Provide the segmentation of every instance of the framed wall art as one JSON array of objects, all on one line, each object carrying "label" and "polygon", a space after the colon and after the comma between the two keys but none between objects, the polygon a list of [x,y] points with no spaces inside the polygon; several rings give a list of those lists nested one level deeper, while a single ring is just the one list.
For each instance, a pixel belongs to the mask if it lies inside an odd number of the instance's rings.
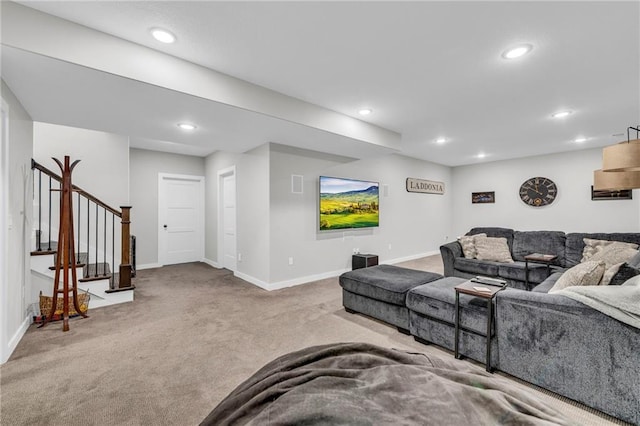
[{"label": "framed wall art", "polygon": [[493,191],[489,192],[472,192],[472,203],[474,204],[495,203],[495,193],[496,192]]}]

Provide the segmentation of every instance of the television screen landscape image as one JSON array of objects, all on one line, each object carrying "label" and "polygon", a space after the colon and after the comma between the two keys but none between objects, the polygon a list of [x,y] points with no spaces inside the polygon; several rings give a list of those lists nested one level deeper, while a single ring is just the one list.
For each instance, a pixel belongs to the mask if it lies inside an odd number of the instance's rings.
[{"label": "television screen landscape image", "polygon": [[319,207],[319,227],[320,231],[358,228],[379,227],[379,186],[378,182],[372,182],[350,179],[320,176],[319,183],[320,188]]}]

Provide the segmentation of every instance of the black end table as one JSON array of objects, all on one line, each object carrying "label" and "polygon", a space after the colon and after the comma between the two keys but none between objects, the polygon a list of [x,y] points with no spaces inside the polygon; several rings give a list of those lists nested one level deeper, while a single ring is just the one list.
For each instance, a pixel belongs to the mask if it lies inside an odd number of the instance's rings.
[{"label": "black end table", "polygon": [[528,289],[529,279],[529,262],[533,263],[537,263],[546,264],[547,268],[547,278],[550,274],[550,267],[551,263],[557,259],[557,255],[535,253],[524,256],[525,262],[525,283]]},{"label": "black end table", "polygon": [[373,266],[378,265],[378,256],[373,254],[354,254],[352,257],[352,270],[354,270]]},{"label": "black end table", "polygon": [[[492,372],[491,359],[491,349],[492,325],[494,321],[493,299],[497,293],[506,287],[506,282],[499,285],[493,284],[489,284],[490,280],[481,283],[482,277],[478,279],[473,279],[460,284],[454,288],[456,293],[455,300],[455,334],[454,355],[456,359],[460,359],[459,348],[460,319],[459,298],[460,293],[482,298],[487,300],[487,307],[488,311],[487,318],[486,347],[486,356],[485,363],[487,372]],[[479,334],[472,330],[466,330],[475,334]],[[493,280],[496,284],[500,282],[497,280]]]}]

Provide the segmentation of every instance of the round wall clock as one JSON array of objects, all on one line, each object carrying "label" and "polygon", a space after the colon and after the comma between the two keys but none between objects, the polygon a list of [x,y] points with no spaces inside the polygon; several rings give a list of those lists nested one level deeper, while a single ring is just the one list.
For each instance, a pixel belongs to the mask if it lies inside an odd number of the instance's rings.
[{"label": "round wall clock", "polygon": [[534,177],[527,180],[521,185],[519,194],[522,201],[528,205],[535,207],[539,207],[551,204],[555,199],[557,195],[557,185],[551,180],[544,177]]}]

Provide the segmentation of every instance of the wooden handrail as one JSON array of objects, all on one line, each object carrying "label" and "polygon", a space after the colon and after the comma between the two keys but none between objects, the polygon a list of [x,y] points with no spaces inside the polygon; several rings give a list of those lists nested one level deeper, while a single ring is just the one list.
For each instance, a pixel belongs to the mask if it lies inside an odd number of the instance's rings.
[{"label": "wooden handrail", "polygon": [[[79,193],[86,198],[103,208],[117,216],[122,218],[122,212],[118,210],[111,207],[99,199],[76,185],[72,185],[74,191]],[[32,169],[36,169],[41,171],[58,182],[62,182],[62,178],[56,174],[52,171],[33,160],[31,165]]]}]

